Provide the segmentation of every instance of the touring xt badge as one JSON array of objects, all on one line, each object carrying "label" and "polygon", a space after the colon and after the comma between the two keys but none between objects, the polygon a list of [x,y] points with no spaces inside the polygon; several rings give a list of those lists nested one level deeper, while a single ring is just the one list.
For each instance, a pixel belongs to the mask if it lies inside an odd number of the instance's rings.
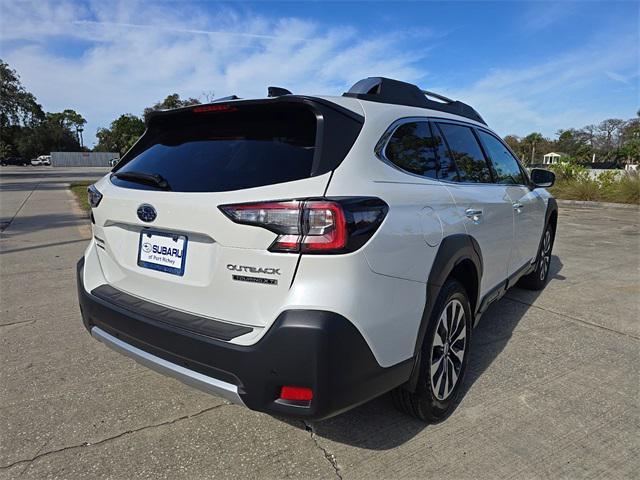
[{"label": "touring xt badge", "polygon": [[[233,272],[244,272],[256,274],[273,275],[281,275],[279,268],[263,267],[256,267],[239,265],[227,264],[227,269]],[[257,277],[251,276],[232,274],[232,280],[269,285],[278,285],[278,280],[270,278]]]}]

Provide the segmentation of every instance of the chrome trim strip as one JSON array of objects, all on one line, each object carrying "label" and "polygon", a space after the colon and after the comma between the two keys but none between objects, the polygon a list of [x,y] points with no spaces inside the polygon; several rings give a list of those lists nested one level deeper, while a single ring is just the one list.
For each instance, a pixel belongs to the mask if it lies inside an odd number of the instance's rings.
[{"label": "chrome trim strip", "polygon": [[[385,156],[386,148],[391,138],[397,129],[403,124],[417,122],[437,122],[457,124],[474,129],[482,129],[487,133],[495,137],[505,146],[512,155],[516,161],[526,179],[530,179],[528,172],[524,169],[517,156],[505,142],[485,125],[450,118],[434,116],[411,116],[398,118],[387,128],[374,147],[374,153],[377,158],[387,165],[403,173],[426,181],[425,186],[433,182],[447,185],[458,186],[475,186],[479,187],[488,186],[513,186],[530,187],[526,184],[509,184],[494,182],[485,183],[477,182],[465,182],[453,181],[427,177],[407,171],[396,165]],[[480,139],[477,139],[481,147]]]},{"label": "chrome trim strip", "polygon": [[112,349],[133,359],[139,363],[151,369],[163,374],[174,378],[188,385],[203,391],[207,393],[219,396],[233,403],[244,406],[244,403],[239,395],[237,386],[183,367],[146,352],[123,341],[94,326],[91,330],[91,334],[93,337]]}]

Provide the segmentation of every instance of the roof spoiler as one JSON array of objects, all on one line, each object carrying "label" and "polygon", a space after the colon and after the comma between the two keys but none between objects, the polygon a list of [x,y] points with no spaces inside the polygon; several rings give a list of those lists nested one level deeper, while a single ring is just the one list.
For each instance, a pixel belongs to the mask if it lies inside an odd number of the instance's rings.
[{"label": "roof spoiler", "polygon": [[[476,110],[462,102],[453,100],[438,94],[420,89],[417,85],[383,77],[368,77],[355,83],[343,96],[382,103],[397,104],[435,110],[462,116],[486,125],[486,123]],[[432,101],[429,97],[437,99]]]}]

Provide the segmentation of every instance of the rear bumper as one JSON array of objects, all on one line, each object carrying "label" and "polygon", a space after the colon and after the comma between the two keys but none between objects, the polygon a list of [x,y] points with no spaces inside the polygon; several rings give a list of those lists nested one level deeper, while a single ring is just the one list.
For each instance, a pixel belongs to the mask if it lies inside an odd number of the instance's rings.
[{"label": "rear bumper", "polygon": [[237,386],[199,373],[158,357],[124,342],[120,340],[116,337],[107,333],[99,327],[95,326],[91,328],[91,335],[95,338],[114,350],[132,358],[138,362],[158,372],[175,378],[187,384],[206,392],[220,396],[234,403],[244,405],[239,395]]},{"label": "rear bumper", "polygon": [[[378,364],[366,341],[352,323],[340,315],[332,312],[313,310],[291,310],[281,313],[267,333],[254,345],[242,346],[226,342],[139,315],[117,304],[98,297],[86,291],[83,284],[84,258],[78,262],[78,294],[84,324],[94,337],[118,351],[153,369],[178,379],[192,386],[255,410],[274,414],[312,419],[322,419],[335,415],[375,397],[407,381],[413,365],[412,359],[384,369]],[[307,407],[278,400],[280,389],[284,384],[312,388],[315,396]]]}]

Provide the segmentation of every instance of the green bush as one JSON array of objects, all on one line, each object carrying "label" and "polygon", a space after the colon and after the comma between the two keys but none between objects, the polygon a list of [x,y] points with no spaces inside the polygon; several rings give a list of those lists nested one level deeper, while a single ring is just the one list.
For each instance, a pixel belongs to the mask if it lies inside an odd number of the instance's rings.
[{"label": "green bush", "polygon": [[572,196],[577,199],[588,201],[596,201],[600,200],[602,191],[599,182],[591,178],[587,175],[582,175],[574,180],[570,186],[570,191]]},{"label": "green bush", "polygon": [[613,184],[604,189],[603,198],[607,201],[640,204],[640,176],[636,171],[633,174],[623,175]]},{"label": "green bush", "polygon": [[592,178],[586,171],[576,171],[565,167],[558,176],[556,184],[549,190],[557,198],[571,200],[598,201],[640,204],[640,176],[636,173],[627,174],[620,172],[603,172],[596,178]]},{"label": "green bush", "polygon": [[573,159],[569,158],[565,158],[557,163],[549,166],[550,170],[555,173],[556,177],[559,181],[569,181],[574,180],[584,175],[587,175],[587,169],[582,166],[577,164]]},{"label": "green bush", "polygon": [[597,177],[597,181],[603,191],[613,188],[615,188],[616,183],[618,182],[621,175],[624,176],[624,174],[621,174],[615,171],[606,171],[601,173]]}]

